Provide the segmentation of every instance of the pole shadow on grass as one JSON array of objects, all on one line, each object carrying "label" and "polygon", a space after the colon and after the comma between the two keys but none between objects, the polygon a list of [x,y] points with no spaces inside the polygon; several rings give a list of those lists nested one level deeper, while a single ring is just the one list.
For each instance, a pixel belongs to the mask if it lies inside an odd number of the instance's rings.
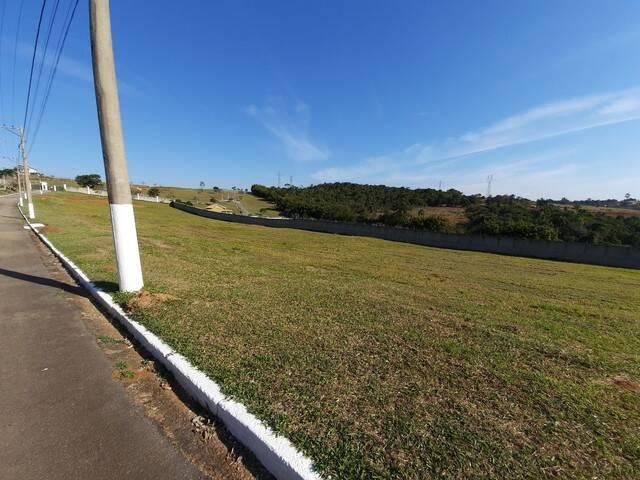
[{"label": "pole shadow on grass", "polygon": [[88,294],[85,289],[77,285],[73,285],[50,278],[38,276],[0,268],[0,275],[31,283],[33,283],[59,289],[79,296],[88,297]]}]

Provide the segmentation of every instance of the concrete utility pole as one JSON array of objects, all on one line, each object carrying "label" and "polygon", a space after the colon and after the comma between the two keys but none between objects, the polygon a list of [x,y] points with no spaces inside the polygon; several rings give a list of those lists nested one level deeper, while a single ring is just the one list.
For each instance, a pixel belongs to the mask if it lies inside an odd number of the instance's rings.
[{"label": "concrete utility pole", "polygon": [[23,199],[22,184],[20,176],[19,160],[19,156],[16,156],[16,175],[18,184],[19,196],[19,206],[23,208]]},{"label": "concrete utility pole", "polygon": [[30,178],[30,174],[28,164],[27,155],[25,147],[24,135],[24,131],[21,127],[19,130],[20,144],[20,148],[22,157],[23,165],[23,176],[27,195],[28,213],[29,219],[35,219],[35,212],[32,199],[32,192]]},{"label": "concrete utility pole", "polygon": [[143,281],[135,221],[128,175],[120,112],[111,30],[109,0],[90,0],[90,22],[92,58],[96,99],[99,120],[113,235],[120,291],[134,292],[143,288]]},{"label": "concrete utility pole", "polygon": [[[24,129],[22,128],[9,125],[0,125],[0,127],[19,137],[19,146],[23,163],[23,176],[25,187],[28,206],[28,213],[29,219],[35,219],[35,212],[32,199],[30,176],[24,138]],[[22,207],[22,202],[20,204]]]}]

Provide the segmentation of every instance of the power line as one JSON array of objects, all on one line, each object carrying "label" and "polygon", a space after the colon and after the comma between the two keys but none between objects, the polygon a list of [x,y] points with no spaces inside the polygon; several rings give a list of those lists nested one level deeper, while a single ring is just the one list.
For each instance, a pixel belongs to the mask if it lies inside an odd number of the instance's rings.
[{"label": "power line", "polygon": [[[29,150],[31,151],[36,140],[39,131],[46,107],[52,88],[54,82],[62,52],[64,48],[77,8],[79,0],[75,0],[75,2],[70,3],[65,18],[65,23],[63,24],[64,32],[59,39],[55,55],[55,60],[47,85],[44,98],[36,121],[34,133],[31,138]],[[71,4],[74,7],[71,9]]]},{"label": "power line", "polygon": [[33,72],[34,68],[37,49],[38,44],[40,35],[42,22],[47,1],[48,0],[43,0],[39,18],[35,41],[33,51],[30,73],[28,86],[27,97],[23,122],[23,131],[26,126],[27,114],[28,116],[31,92],[33,77]]},{"label": "power line", "polygon": [[13,60],[12,81],[11,106],[11,118],[15,123],[15,87],[16,71],[17,53],[22,16],[24,4],[24,0],[21,0],[18,16],[15,39],[14,48]]},{"label": "power line", "polygon": [[[35,83],[34,102],[33,100],[34,108],[38,99],[38,95],[40,87],[40,82],[42,75],[43,70],[47,59],[47,52],[56,16],[58,11],[60,0],[56,0],[49,24],[44,45],[44,48],[41,48],[42,52]],[[33,113],[33,108],[31,114],[28,120],[28,130],[30,131],[32,121]]]},{"label": "power line", "polygon": [[[6,0],[2,0],[2,7],[0,13],[0,56],[2,53],[2,44],[4,36],[4,28],[6,12]],[[0,111],[3,115],[5,114],[4,107],[4,96],[2,90],[2,77],[3,71],[0,63]]]}]

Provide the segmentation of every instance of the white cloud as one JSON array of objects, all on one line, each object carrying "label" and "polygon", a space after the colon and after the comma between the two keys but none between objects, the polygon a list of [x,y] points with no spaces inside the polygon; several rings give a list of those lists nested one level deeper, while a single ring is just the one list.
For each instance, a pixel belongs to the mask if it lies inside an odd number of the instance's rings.
[{"label": "white cloud", "polygon": [[640,116],[640,96],[636,96],[634,97],[627,97],[618,99],[604,106],[600,111],[601,114],[607,116],[625,115]]},{"label": "white cloud", "polygon": [[280,142],[288,157],[295,161],[305,163],[324,160],[330,158],[330,151],[325,147],[312,142],[308,133],[311,116],[311,109],[306,103],[298,102],[293,109],[293,116],[274,99],[271,99],[263,108],[255,105],[250,105],[245,108],[245,112],[264,126],[268,132]]},{"label": "white cloud", "polygon": [[434,169],[477,154],[541,140],[599,127],[640,119],[640,87],[626,90],[586,96],[545,104],[503,119],[483,128],[437,142],[426,144],[417,143],[406,148],[402,151],[380,157],[369,158],[355,165],[322,169],[311,175],[315,181],[384,181],[403,178],[411,181],[406,185],[414,185],[428,173],[423,167]]}]

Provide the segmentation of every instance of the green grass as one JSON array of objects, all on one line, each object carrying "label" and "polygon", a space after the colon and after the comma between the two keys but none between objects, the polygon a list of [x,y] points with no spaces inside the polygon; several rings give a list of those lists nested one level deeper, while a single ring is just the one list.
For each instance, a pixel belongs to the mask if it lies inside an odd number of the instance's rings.
[{"label": "green grass", "polygon": [[249,212],[249,214],[270,217],[279,216],[280,212],[275,207],[275,205],[265,200],[248,193],[244,193],[239,196],[241,202]]},{"label": "green grass", "polygon": [[98,335],[97,338],[99,342],[105,344],[109,345],[120,344],[125,344],[124,340],[115,338],[107,335]]},{"label": "green grass", "polygon": [[[131,191],[135,191],[139,189],[141,194],[146,195],[150,188],[157,188],[160,192],[160,196],[166,198],[183,200],[183,202],[190,201],[195,205],[204,206],[211,202],[211,198],[222,198],[225,192],[219,191],[215,191],[209,188],[200,189],[196,188],[173,187],[167,186],[156,186],[134,185]],[[223,203],[227,206],[227,202]]]},{"label": "green grass", "polygon": [[[230,190],[220,190],[216,191],[209,188],[202,189],[196,188],[157,186],[160,192],[160,196],[166,198],[183,200],[183,202],[190,201],[197,206],[203,207],[210,203],[212,198],[213,199],[236,214],[242,214],[241,210],[237,204],[226,199],[237,197],[250,215],[274,216],[278,216],[279,212],[274,209],[274,205],[259,198],[249,193],[235,193]],[[135,185],[132,190],[141,189],[140,194],[147,194],[149,186]]]},{"label": "green grass", "polygon": [[[640,478],[640,275],[638,271],[431,248],[371,239],[218,222],[180,212],[165,205],[135,203],[145,280],[151,296],[135,310],[134,317],[190,359],[222,386],[223,391],[247,405],[248,409],[310,456],[324,475],[336,479],[443,479]],[[96,281],[116,281],[106,199],[80,195],[56,194],[35,198],[38,220],[49,225],[46,235]]]}]

